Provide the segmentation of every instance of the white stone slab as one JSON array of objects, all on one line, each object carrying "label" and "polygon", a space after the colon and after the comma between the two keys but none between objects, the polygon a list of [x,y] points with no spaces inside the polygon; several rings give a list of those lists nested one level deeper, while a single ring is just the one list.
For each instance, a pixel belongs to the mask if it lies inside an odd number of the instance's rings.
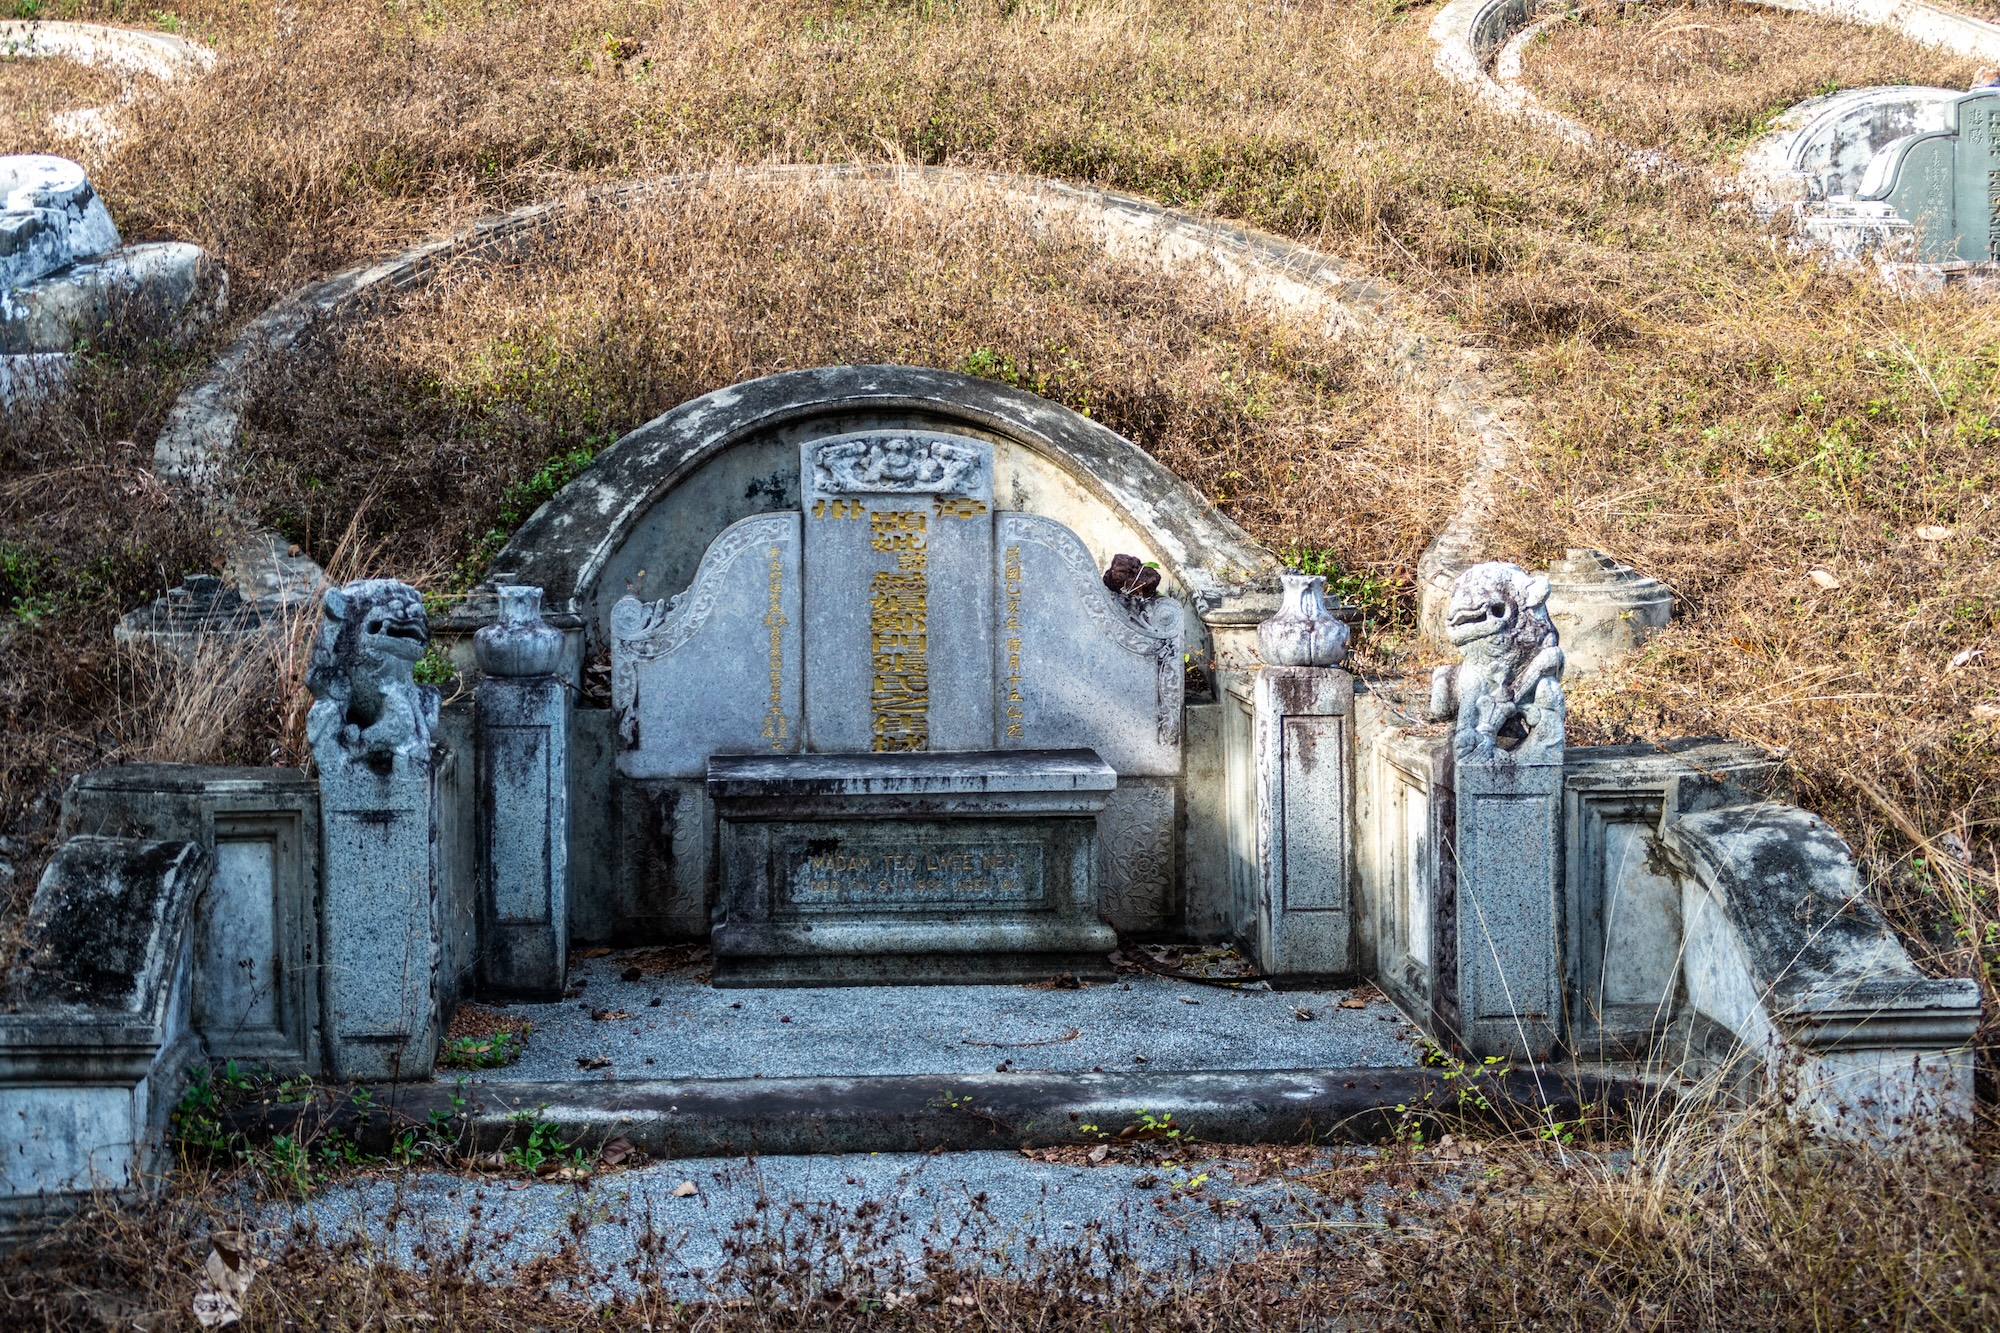
[{"label": "white stone slab", "polygon": [[805,710],[809,750],[820,753],[990,749],[993,741],[991,625],[993,520],[992,445],[983,441],[924,430],[865,432],[807,441],[800,446],[805,564]]},{"label": "white stone slab", "polygon": [[994,684],[999,749],[1089,747],[1123,776],[1179,776],[1184,692],[1184,612],[1171,597],[1132,602],[1108,591],[1093,555],[1071,531],[1055,521],[1033,514],[1003,513],[996,524],[997,583]]},{"label": "white stone slab", "polygon": [[793,512],[749,517],[725,529],[705,554],[689,589],[672,599],[646,604],[630,596],[619,602],[612,615],[613,702],[619,729],[618,769],[630,778],[701,778],[715,754],[798,753],[801,739],[801,518]]}]

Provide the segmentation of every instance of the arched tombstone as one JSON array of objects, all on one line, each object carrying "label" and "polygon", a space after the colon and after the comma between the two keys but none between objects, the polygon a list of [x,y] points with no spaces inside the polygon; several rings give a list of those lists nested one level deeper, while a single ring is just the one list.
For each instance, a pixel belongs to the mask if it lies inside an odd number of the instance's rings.
[{"label": "arched tombstone", "polygon": [[1872,158],[1858,193],[1860,200],[1885,204],[1916,227],[1918,260],[1927,264],[1982,263],[2000,260],[2000,145],[2000,90],[1982,89],[1965,94],[1947,105],[1945,130],[1912,134],[1884,145]]},{"label": "arched tombstone", "polygon": [[[786,373],[708,394],[625,436],[515,534],[484,585],[539,585],[585,688],[608,666],[609,700],[584,699],[571,734],[571,922],[577,938],[623,941],[707,937],[712,926],[789,913],[802,940],[802,886],[866,917],[868,892],[891,895],[868,924],[879,942],[924,913],[990,925],[984,958],[1016,951],[1024,963],[986,967],[987,975],[1042,974],[1059,959],[1101,968],[1113,927],[1145,936],[1183,936],[1192,920],[1223,920],[1231,875],[1216,687],[1255,666],[1254,628],[1276,608],[1277,561],[1184,483],[1116,434],[1030,394],[966,376],[907,367],[863,366]],[[859,870],[833,859],[814,821],[839,815],[849,835],[865,824],[963,816],[968,827],[867,848]],[[1052,934],[980,901],[1012,859],[1030,868],[1015,890],[1069,923]],[[1105,586],[1104,569],[1120,553],[1159,568],[1158,597],[1124,597]],[[914,979],[859,967],[799,971],[791,979]],[[1085,865],[1061,824],[1092,816],[1096,834]],[[731,878],[749,875],[779,899],[739,901]],[[756,873],[724,861],[747,840],[763,849]],[[491,617],[478,594],[461,614],[468,628]],[[947,957],[904,929],[936,974]],[[859,803],[847,812],[827,805],[842,792]],[[839,932],[822,920],[812,937],[824,943]],[[786,801],[800,828],[777,828]]]}]

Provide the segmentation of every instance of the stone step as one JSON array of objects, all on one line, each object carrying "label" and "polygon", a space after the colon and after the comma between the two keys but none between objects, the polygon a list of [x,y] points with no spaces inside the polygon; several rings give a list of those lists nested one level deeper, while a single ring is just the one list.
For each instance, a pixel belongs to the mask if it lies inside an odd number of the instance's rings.
[{"label": "stone step", "polygon": [[1616,1115],[1655,1093],[1634,1079],[1527,1069],[1479,1078],[1475,1089],[1486,1106],[1465,1099],[1466,1081],[1433,1069],[1384,1067],[1348,1069],[1040,1074],[906,1075],[848,1078],[432,1082],[318,1090],[307,1103],[257,1102],[230,1112],[224,1128],[258,1144],[276,1135],[308,1136],[338,1129],[373,1151],[386,1151],[396,1133],[438,1124],[470,1151],[492,1151],[520,1132],[524,1119],[554,1125],[564,1142],[593,1147],[620,1135],[652,1157],[989,1150],[1152,1135],[1167,1121],[1187,1139],[1211,1143],[1373,1142],[1393,1136],[1406,1108],[1493,1119],[1508,1110],[1571,1120],[1585,1105]]}]

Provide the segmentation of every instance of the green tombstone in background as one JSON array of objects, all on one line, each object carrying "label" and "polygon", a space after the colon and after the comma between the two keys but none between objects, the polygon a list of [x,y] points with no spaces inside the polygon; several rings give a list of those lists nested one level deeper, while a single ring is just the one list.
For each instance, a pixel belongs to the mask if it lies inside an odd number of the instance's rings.
[{"label": "green tombstone in background", "polygon": [[2000,257],[2000,159],[1995,150],[1996,131],[2000,131],[2000,91],[1977,91],[1954,103],[1957,132],[1911,136],[1883,150],[1893,156],[1885,180],[1863,190],[1862,198],[1887,202],[1898,215],[1909,220],[1918,230],[1918,258],[1925,262],[1990,261]]}]

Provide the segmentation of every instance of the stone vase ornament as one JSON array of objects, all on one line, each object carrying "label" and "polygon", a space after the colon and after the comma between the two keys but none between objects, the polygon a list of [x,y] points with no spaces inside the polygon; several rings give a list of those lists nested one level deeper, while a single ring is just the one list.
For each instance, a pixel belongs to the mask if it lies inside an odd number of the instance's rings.
[{"label": "stone vase ornament", "polygon": [[1260,657],[1266,666],[1299,667],[1329,667],[1343,665],[1348,659],[1350,630],[1328,607],[1325,600],[1325,578],[1296,572],[1282,573],[1282,603],[1279,612],[1259,625],[1256,633]]},{"label": "stone vase ornament", "polygon": [[474,637],[475,658],[482,674],[500,677],[530,677],[554,675],[560,664],[564,645],[564,634],[541,617],[543,589],[537,586],[503,585],[496,588],[499,613],[497,621],[477,631]]}]

